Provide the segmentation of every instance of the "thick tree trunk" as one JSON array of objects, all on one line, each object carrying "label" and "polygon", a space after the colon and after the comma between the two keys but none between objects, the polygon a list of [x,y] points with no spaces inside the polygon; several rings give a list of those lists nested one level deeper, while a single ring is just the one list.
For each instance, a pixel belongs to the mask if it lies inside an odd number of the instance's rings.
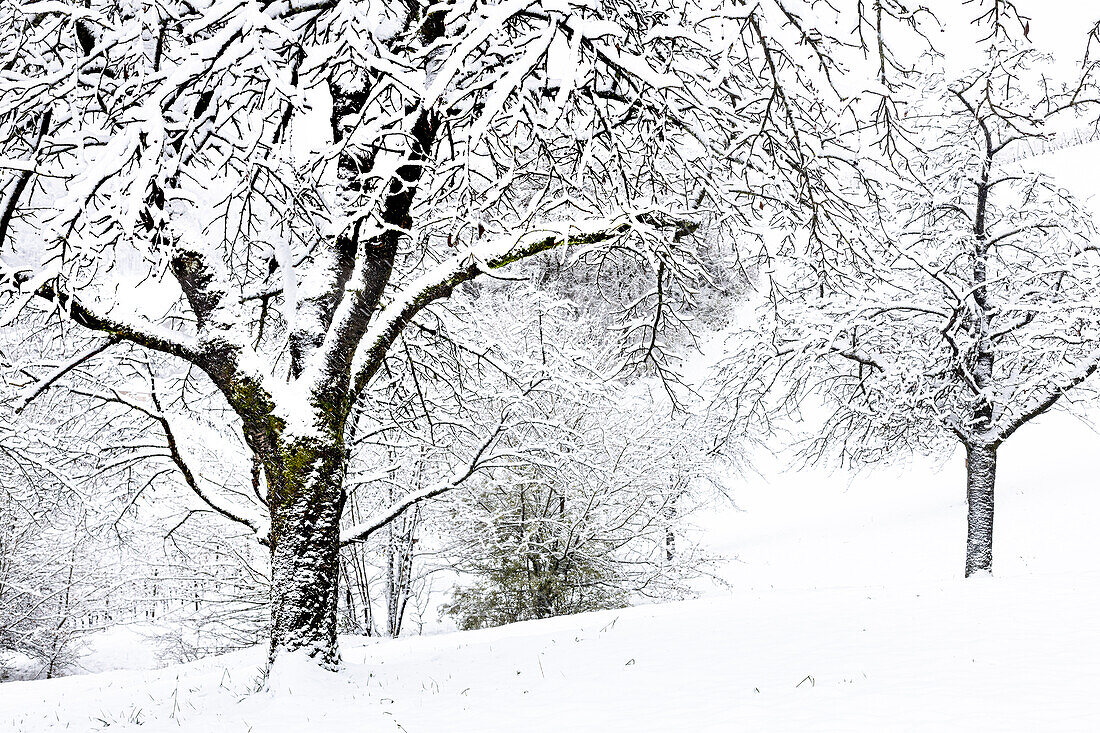
[{"label": "thick tree trunk", "polygon": [[996,469],[996,447],[987,445],[967,446],[967,481],[968,525],[965,576],[968,577],[976,573],[990,573],[992,565],[992,553],[994,510],[994,489]]},{"label": "thick tree trunk", "polygon": [[290,446],[284,446],[279,457],[269,464],[267,469],[271,515],[272,606],[271,659],[283,652],[305,651],[325,667],[335,669],[339,664],[336,630],[339,575],[339,543],[340,521],[343,505],[344,451],[338,446],[318,446],[310,441],[301,441]]}]

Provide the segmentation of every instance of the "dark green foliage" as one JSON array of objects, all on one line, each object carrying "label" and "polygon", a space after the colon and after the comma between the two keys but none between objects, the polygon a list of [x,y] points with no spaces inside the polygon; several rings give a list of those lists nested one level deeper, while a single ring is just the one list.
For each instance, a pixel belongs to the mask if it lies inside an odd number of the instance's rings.
[{"label": "dark green foliage", "polygon": [[492,627],[515,622],[620,607],[628,605],[628,592],[618,585],[612,568],[581,553],[554,554],[533,537],[525,537],[514,543],[497,545],[499,557],[494,558],[496,564],[486,563],[473,570],[479,578],[472,586],[456,590],[451,603],[443,608],[444,612],[455,617],[462,630]]}]

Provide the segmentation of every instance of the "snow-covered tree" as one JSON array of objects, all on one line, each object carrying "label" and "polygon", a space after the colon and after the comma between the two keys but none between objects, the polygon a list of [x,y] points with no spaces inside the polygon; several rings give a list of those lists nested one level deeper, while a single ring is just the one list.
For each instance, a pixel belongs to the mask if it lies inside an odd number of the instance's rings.
[{"label": "snow-covered tree", "polygon": [[912,145],[896,161],[899,174],[874,202],[873,225],[849,260],[822,267],[810,251],[777,258],[761,280],[760,323],[746,330],[720,396],[729,417],[750,422],[771,419],[777,406],[793,411],[824,400],[825,424],[805,449],[812,458],[831,454],[852,463],[876,462],[902,451],[936,452],[954,443],[966,448],[968,527],[965,574],[991,570],[994,490],[998,449],[1023,425],[1069,399],[1068,393],[1087,389],[1100,361],[1100,253],[1094,216],[1027,156],[1033,142],[1054,138],[1061,125],[1073,125],[1073,111],[1093,105],[1096,95],[1083,76],[1057,88],[1046,59],[1034,51],[997,44],[984,67],[956,80],[924,73],[902,120]]},{"label": "snow-covered tree", "polygon": [[[554,293],[560,286],[547,290],[486,288],[477,301],[509,316],[481,326],[482,342],[494,344],[493,357],[514,377],[527,374],[528,392],[523,402],[513,407],[516,428],[499,443],[517,458],[487,470],[450,500],[441,531],[440,560],[459,572],[462,582],[447,609],[465,629],[619,606],[641,599],[683,597],[688,579],[705,572],[707,561],[687,530],[694,508],[712,496],[713,463],[686,389],[662,383],[657,373],[622,375],[620,352],[599,341],[600,322],[610,318],[606,304],[594,302],[586,307]],[[674,342],[661,346],[674,354]]]},{"label": "snow-covered tree", "polygon": [[[455,474],[340,532],[349,461],[363,414],[385,421],[370,393],[384,377],[402,339],[434,306],[478,276],[559,246],[601,265],[605,253],[629,252],[648,266],[653,286],[638,296],[623,329],[625,353],[660,371],[657,331],[672,322],[666,292],[692,292],[703,279],[691,234],[700,224],[741,239],[757,236],[761,220],[788,228],[805,221],[819,242],[847,213],[835,170],[851,156],[835,136],[834,39],[817,27],[804,0],[708,7],[676,3],[531,2],[381,3],[350,0],[266,0],[242,3],[90,1],[7,4],[0,8],[0,157],[6,170],[0,207],[2,278],[14,292],[13,312],[44,300],[62,320],[104,335],[104,347],[124,341],[193,365],[221,396],[255,461],[255,480],[224,493],[178,450],[171,457],[192,490],[217,514],[244,527],[271,550],[272,652],[303,649],[326,665],[335,665],[339,548],[372,534],[407,507],[448,490],[491,463],[496,440],[510,426],[483,428]],[[164,409],[139,404],[163,430],[172,424]]]},{"label": "snow-covered tree", "polygon": [[[0,361],[6,368],[18,362],[27,371],[0,376],[0,651],[14,652],[34,660],[34,668],[18,672],[47,678],[72,671],[78,655],[85,619],[102,610],[118,571],[103,553],[105,530],[109,520],[94,500],[95,494],[82,479],[95,470],[93,444],[95,425],[72,410],[80,402],[65,392],[52,393],[25,409],[28,393],[38,383],[29,365],[40,361],[43,340],[25,320],[9,328],[0,341]],[[57,362],[49,364],[49,371],[57,370]],[[15,410],[25,410],[17,422]]]},{"label": "snow-covered tree", "polygon": [[532,421],[522,437],[527,445],[541,445],[541,458],[519,468],[487,472],[455,510],[453,540],[444,553],[470,581],[459,586],[446,610],[465,628],[478,628],[525,620],[625,606],[638,599],[683,598],[688,580],[706,572],[707,560],[686,531],[691,513],[709,491],[695,431],[688,418],[669,417],[659,394],[639,394],[628,400],[590,393],[588,406],[603,408],[589,411],[577,405],[565,406],[563,395],[547,392],[534,402],[545,411],[542,423]]}]

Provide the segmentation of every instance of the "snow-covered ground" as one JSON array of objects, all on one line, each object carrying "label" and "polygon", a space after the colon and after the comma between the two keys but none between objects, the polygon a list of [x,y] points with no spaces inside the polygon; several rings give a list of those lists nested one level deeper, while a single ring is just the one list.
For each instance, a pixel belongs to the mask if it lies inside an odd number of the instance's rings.
[{"label": "snow-covered ground", "polygon": [[[717,513],[706,522],[706,535],[715,549],[734,559],[722,575],[737,587],[792,588],[870,586],[895,588],[917,583],[949,583],[962,576],[966,522],[964,454],[961,449],[941,465],[926,459],[857,475],[818,468],[781,471],[782,458],[757,458],[761,477],[745,476],[734,484],[733,497],[741,511]],[[1100,479],[1100,436],[1088,425],[1064,413],[1054,413],[1024,427],[1000,448],[998,458],[994,565],[997,578],[1089,571],[1100,557]]]},{"label": "snow-covered ground", "polygon": [[707,531],[721,550],[738,557],[724,569],[731,589],[713,591],[700,600],[525,623],[497,629],[386,641],[349,638],[342,643],[346,669],[338,674],[315,672],[289,661],[262,689],[260,649],[154,671],[118,671],[53,680],[0,685],[0,730],[256,731],[529,731],[1100,731],[1100,532],[1100,494],[1094,488],[1100,437],[1066,416],[1051,416],[1021,432],[1002,448],[994,579],[961,580],[965,518],[960,457],[940,467],[923,464],[856,477],[813,470],[787,474],[762,461],[762,477],[744,477],[735,489],[739,508],[713,513]]},{"label": "snow-covered ground", "polygon": [[1095,692],[1100,676],[1100,636],[1094,607],[1080,599],[1096,593],[1097,573],[1048,575],[985,582],[915,585],[902,590],[835,589],[743,592],[729,597],[524,623],[496,629],[373,643],[345,639],[346,671],[338,675],[291,668],[277,670],[267,691],[257,692],[261,651],[247,652],[155,672],[123,672],[5,685],[0,692],[0,728],[7,731],[126,729],[140,725],[142,731],[640,731],[850,731],[854,730],[1087,731],[1100,728]]}]

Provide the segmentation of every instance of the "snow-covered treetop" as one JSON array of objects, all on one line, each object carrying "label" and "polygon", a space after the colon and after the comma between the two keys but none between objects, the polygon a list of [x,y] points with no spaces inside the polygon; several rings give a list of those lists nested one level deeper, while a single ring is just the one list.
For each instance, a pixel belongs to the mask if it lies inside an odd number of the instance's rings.
[{"label": "snow-covered treetop", "polygon": [[[778,401],[791,410],[824,397],[826,428],[810,447],[812,455],[836,451],[847,460],[877,460],[898,449],[925,449],[949,436],[970,444],[999,443],[1093,374],[1100,359],[1100,261],[1096,221],[1091,212],[1023,153],[1029,143],[1056,134],[1060,115],[1094,105],[1095,94],[1080,77],[1063,87],[1045,76],[1044,59],[1034,51],[994,48],[985,67],[956,80],[929,73],[903,120],[910,144],[894,178],[875,201],[874,230],[865,230],[858,255],[824,270],[810,251],[776,263],[763,289],[762,322],[739,334],[756,333],[737,352],[721,398],[737,419],[764,420]],[[745,373],[745,357],[755,366]]]},{"label": "snow-covered treetop", "polygon": [[339,374],[326,400],[350,405],[373,374],[386,350],[414,315],[471,277],[548,248],[569,244],[576,250],[625,246],[685,293],[705,278],[684,236],[703,223],[716,233],[756,236],[759,223],[808,223],[825,241],[848,215],[833,166],[846,155],[833,130],[844,100],[834,85],[838,42],[810,26],[802,1],[726,7],[515,0],[442,4],[338,1],[83,3],[43,0],[0,10],[0,164],[5,170],[0,236],[4,278],[21,292],[8,317],[38,295],[80,324],[200,364],[232,400],[259,402],[284,425],[311,433],[319,386]]}]

